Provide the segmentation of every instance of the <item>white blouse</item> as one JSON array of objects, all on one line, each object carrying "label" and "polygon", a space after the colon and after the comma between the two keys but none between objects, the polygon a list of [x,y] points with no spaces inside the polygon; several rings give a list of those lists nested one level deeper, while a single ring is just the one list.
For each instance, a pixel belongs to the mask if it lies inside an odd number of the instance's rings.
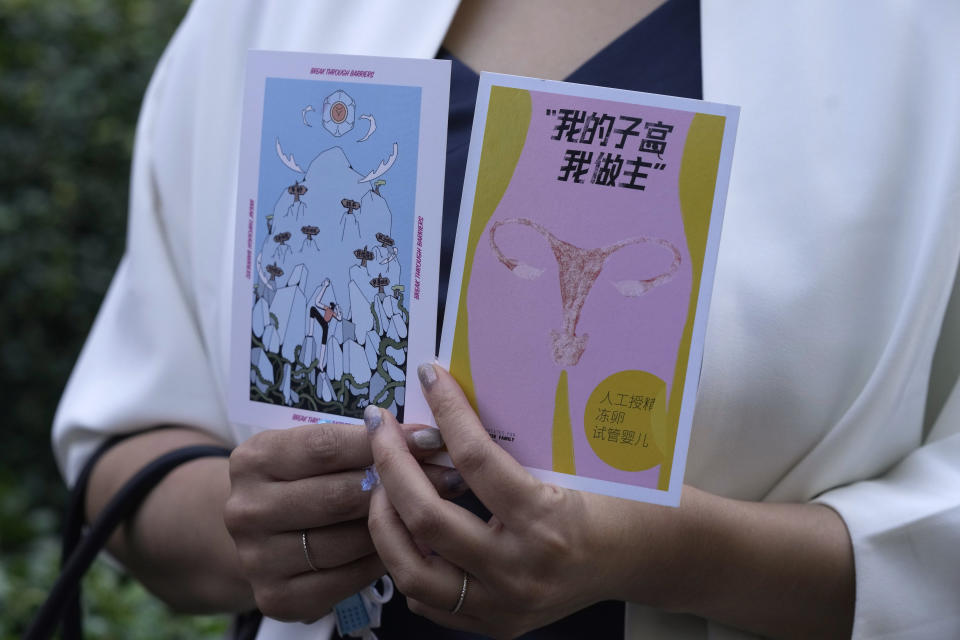
[{"label": "white blouse", "polygon": [[[949,0],[914,3],[818,0],[800,3],[702,0],[704,98],[742,106],[686,481],[711,492],[747,500],[823,502],[842,514],[853,539],[857,586],[855,638],[960,638],[960,310],[946,314],[960,255],[960,4]],[[234,443],[238,437],[226,416],[233,227],[244,55],[250,48],[433,58],[456,9],[457,1],[383,2],[196,0],[154,72],[138,125],[131,189],[128,247],[61,402],[52,437],[66,479],[72,483],[89,454],[107,435],[162,424],[190,424]],[[710,622],[629,605],[628,638],[739,638],[748,636]]]}]

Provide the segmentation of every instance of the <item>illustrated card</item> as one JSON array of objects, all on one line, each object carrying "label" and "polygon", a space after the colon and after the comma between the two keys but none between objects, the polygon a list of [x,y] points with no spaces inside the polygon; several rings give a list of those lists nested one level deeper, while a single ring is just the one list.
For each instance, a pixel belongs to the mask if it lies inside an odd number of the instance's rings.
[{"label": "illustrated card", "polygon": [[449,62],[253,51],[248,54],[240,155],[231,349],[230,418],[255,430],[326,420],[359,423],[368,403],[387,408],[401,419],[429,421],[430,413],[417,385],[406,386],[408,364],[432,360],[436,334],[437,279],[449,89]]},{"label": "illustrated card", "polygon": [[491,436],[539,478],[567,487],[667,505],[679,502],[701,360],[706,321],[739,108],[694,100],[494,74],[481,74],[440,353],[476,407]]}]

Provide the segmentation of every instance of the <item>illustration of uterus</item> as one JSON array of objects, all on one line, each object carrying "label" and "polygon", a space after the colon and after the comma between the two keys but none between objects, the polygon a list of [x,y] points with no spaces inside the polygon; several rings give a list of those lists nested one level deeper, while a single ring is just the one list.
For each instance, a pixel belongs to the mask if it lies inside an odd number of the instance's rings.
[{"label": "illustration of uterus", "polygon": [[561,329],[550,329],[553,359],[559,366],[573,366],[577,364],[585,351],[589,335],[585,333],[577,335],[576,330],[581,314],[590,292],[603,269],[607,259],[616,252],[628,246],[640,244],[656,244],[672,252],[673,261],[665,272],[647,279],[625,280],[613,282],[614,287],[625,297],[638,297],[672,279],[677,272],[682,261],[681,253],[676,246],[667,240],[640,236],[621,240],[603,248],[584,249],[560,239],[540,224],[526,218],[513,218],[495,222],[489,230],[489,242],[495,257],[515,275],[523,279],[532,280],[539,278],[545,270],[506,256],[498,247],[495,236],[500,227],[513,224],[523,225],[532,228],[547,240],[558,264],[558,275],[562,305]]}]

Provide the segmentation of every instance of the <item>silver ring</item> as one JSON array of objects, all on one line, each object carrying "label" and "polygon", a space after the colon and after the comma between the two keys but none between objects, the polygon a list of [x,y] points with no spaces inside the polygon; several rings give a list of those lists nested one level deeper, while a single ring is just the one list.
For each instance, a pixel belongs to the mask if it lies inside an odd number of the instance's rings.
[{"label": "silver ring", "polygon": [[460,612],[465,601],[469,583],[468,573],[464,570],[462,584],[458,600],[455,606],[450,611],[451,614],[456,614]]},{"label": "silver ring", "polygon": [[307,529],[303,529],[301,532],[301,541],[304,554],[307,563],[310,569],[315,572],[318,572],[319,570],[314,564],[311,558],[309,551],[307,539]]}]

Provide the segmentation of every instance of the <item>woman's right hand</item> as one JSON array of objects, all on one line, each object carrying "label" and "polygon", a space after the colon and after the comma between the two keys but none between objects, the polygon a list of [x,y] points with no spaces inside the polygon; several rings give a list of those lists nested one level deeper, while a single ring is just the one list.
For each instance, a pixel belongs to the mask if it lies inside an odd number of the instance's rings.
[{"label": "woman's right hand", "polygon": [[[236,545],[242,572],[251,584],[258,607],[268,617],[289,621],[310,621],[326,615],[336,603],[376,581],[385,571],[372,543],[366,523],[371,493],[362,489],[366,468],[374,462],[364,426],[330,423],[261,432],[235,448],[230,459],[231,488],[223,518]],[[438,430],[416,425],[406,425],[405,432],[409,449],[421,458],[436,452],[443,444]],[[450,497],[463,490],[463,481],[455,470],[425,464],[424,469],[442,495]],[[307,554],[302,543],[305,530]]]}]

